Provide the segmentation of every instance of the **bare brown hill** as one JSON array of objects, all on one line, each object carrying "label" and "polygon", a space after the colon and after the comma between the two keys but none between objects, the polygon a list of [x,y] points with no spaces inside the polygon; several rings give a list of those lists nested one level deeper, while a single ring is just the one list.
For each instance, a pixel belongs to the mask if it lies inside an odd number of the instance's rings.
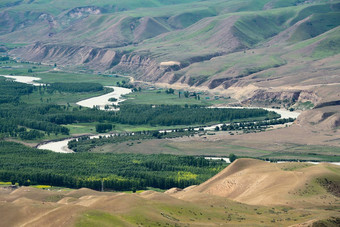
[{"label": "bare brown hill", "polygon": [[106,192],[99,192],[83,188],[78,190],[43,190],[25,186],[15,190],[0,186],[0,217],[1,225],[8,226],[148,226],[179,226],[183,225],[204,226],[264,226],[275,226],[280,225],[287,226],[302,223],[327,222],[336,222],[337,209],[339,208],[339,172],[340,167],[327,164],[314,165],[303,163],[292,163],[274,164],[252,159],[239,159],[213,178],[198,186],[180,190],[171,190],[171,193],[162,193],[150,191],[135,194]]},{"label": "bare brown hill", "polygon": [[326,204],[338,204],[338,198],[330,192],[316,183],[321,179],[328,178],[334,179],[337,185],[340,183],[339,175],[334,173],[333,169],[340,170],[340,167],[324,164],[302,168],[294,167],[297,169],[287,167],[283,164],[275,164],[253,159],[239,159],[233,163],[224,170],[212,178],[198,186],[190,190],[183,192],[179,192],[175,195],[179,198],[185,199],[186,196],[195,193],[204,193],[212,195],[220,196],[244,203],[255,205],[275,205],[304,206],[322,206]]},{"label": "bare brown hill", "polygon": [[304,112],[301,117],[299,117],[298,123],[303,124],[301,125],[306,125],[306,124],[313,128],[317,129],[320,131],[324,130],[325,131],[337,131],[340,125],[340,106],[338,105],[336,106],[329,106],[315,109],[307,111]]}]

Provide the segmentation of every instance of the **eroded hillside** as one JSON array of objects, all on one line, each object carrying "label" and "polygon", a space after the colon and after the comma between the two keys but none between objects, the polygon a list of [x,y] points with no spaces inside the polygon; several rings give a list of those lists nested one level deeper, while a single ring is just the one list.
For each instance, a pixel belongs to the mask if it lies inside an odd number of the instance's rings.
[{"label": "eroded hillside", "polygon": [[[24,47],[11,50],[10,55],[29,61],[48,63],[75,69],[89,69],[102,72],[125,74],[132,76],[137,80],[145,81],[178,88],[188,87],[199,90],[208,89],[227,94],[241,102],[255,104],[268,105],[272,99],[276,105],[290,106],[296,103],[309,101],[315,104],[322,102],[323,97],[317,91],[320,86],[331,84],[336,86],[339,82],[339,13],[340,5],[339,1],[311,1],[305,2],[297,0],[285,1],[223,1],[171,1],[171,5],[162,1],[147,1],[142,4],[118,1],[116,5],[111,5],[109,1],[85,3],[81,1],[72,4],[36,1],[2,4],[0,19],[3,24],[0,39],[4,43],[25,43]],[[49,6],[55,6],[55,10],[50,10]]]}]

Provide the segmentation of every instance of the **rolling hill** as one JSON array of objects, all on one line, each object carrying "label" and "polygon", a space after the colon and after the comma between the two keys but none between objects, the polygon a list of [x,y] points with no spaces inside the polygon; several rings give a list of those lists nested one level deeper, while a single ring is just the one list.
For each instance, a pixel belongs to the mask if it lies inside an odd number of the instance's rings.
[{"label": "rolling hill", "polygon": [[58,225],[69,226],[125,226],[185,226],[189,225],[198,226],[231,226],[235,225],[242,226],[274,226],[281,225],[285,226],[304,223],[308,226],[319,223],[325,223],[329,226],[335,226],[340,223],[336,213],[339,206],[339,168],[333,165],[325,164],[314,166],[310,164],[298,163],[274,164],[256,160],[246,159],[239,159],[216,176],[201,185],[180,191],[176,190],[170,190],[164,193],[149,191],[134,194],[92,191],[88,189],[70,190],[61,189],[57,190],[45,190],[29,187],[24,187],[14,190],[5,187],[0,188],[0,210],[2,214],[0,220],[3,225],[10,226],[54,226]]},{"label": "rolling hill", "polygon": [[[196,187],[186,190],[182,193],[178,193],[179,198],[184,198],[189,197],[196,193],[205,193],[218,196],[226,197],[235,201],[253,205],[264,205],[268,206],[275,205],[283,205],[296,207],[303,206],[322,206],[325,204],[337,203],[337,198],[339,191],[339,178],[331,165],[323,164],[314,166],[310,164],[288,163],[277,164],[267,163],[259,160],[247,159],[239,159],[233,163],[223,171],[204,183]],[[319,182],[330,182],[326,189],[321,187],[324,184]],[[330,194],[324,198],[319,196],[325,192]],[[308,201],[304,200],[308,197]]]},{"label": "rolling hill", "polygon": [[[339,17],[340,3],[336,1],[310,1],[306,2],[298,0],[284,1],[265,0],[261,1],[225,1],[215,0],[210,1],[145,1],[142,9],[139,1],[129,2],[119,1],[114,5],[110,5],[109,1],[80,1],[70,4],[60,1],[20,1],[15,4],[2,4],[0,16],[1,29],[0,34],[0,42],[24,45],[24,47],[12,49],[9,54],[24,60],[54,64],[76,70],[92,70],[110,73],[116,73],[133,76],[137,80],[155,83],[161,86],[171,86],[175,88],[189,88],[195,90],[209,90],[216,91],[229,95],[240,102],[267,105],[274,92],[282,94],[276,95],[273,105],[293,105],[298,101],[309,101],[316,104],[324,99],[315,90],[322,84],[339,84],[339,66],[336,62],[339,58]],[[295,100],[289,100],[287,104],[283,97],[289,92],[291,97],[294,92],[313,93]],[[180,62],[174,65],[164,64],[172,61]],[[325,74],[329,80],[324,80]]]},{"label": "rolling hill", "polygon": [[[218,132],[208,136],[143,141],[132,146],[125,144],[118,148],[127,152],[145,151],[159,153],[174,149],[176,154],[185,150],[193,155],[206,154],[217,148],[216,156],[234,151],[238,155],[266,158],[301,159],[311,160],[315,157],[331,159],[338,158],[340,131],[340,0],[122,0],[77,0],[1,0],[0,5],[0,55],[23,61],[54,65],[53,76],[59,71],[86,72],[90,75],[121,75],[130,77],[132,81],[153,86],[208,93],[234,101],[229,105],[240,106],[260,106],[304,111],[290,127],[249,134]],[[335,226],[339,226],[339,201],[340,170],[338,166],[327,164],[314,165],[306,163],[269,163],[259,160],[239,159],[203,184],[183,189],[173,188],[164,193],[149,191],[134,193],[100,192],[84,189],[74,190],[62,188],[51,188],[44,190],[32,187],[0,187],[0,225],[9,226],[213,226],[221,225],[238,226]],[[67,73],[61,73],[66,79]]]}]

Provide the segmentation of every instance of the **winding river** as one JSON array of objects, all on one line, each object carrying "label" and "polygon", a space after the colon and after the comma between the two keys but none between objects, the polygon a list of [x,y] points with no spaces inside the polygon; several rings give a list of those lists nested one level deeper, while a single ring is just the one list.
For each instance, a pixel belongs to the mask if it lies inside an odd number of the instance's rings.
[{"label": "winding river", "polygon": [[[73,151],[68,148],[68,142],[73,139],[76,139],[74,138],[70,138],[60,141],[53,141],[43,144],[42,144],[37,147],[39,149],[46,149],[61,153],[72,153]],[[281,118],[288,118],[290,117],[295,118],[301,113],[297,112],[292,112],[287,110],[277,109],[263,108],[268,110],[269,111],[273,111],[278,113],[281,114]],[[216,125],[206,126],[208,127],[203,127],[204,130],[210,131],[214,130],[216,126],[221,126],[224,124],[214,124]],[[100,136],[104,137],[105,136],[111,136],[111,134],[98,134],[100,135],[90,136],[90,139],[94,138],[98,138]],[[100,98],[107,99],[107,95],[103,95],[103,96],[94,97],[96,98],[96,100],[100,100]],[[168,132],[172,132],[172,130],[160,130],[159,132],[163,133],[164,131]],[[193,129],[196,131],[201,130],[199,129],[201,128],[197,127]],[[87,100],[83,101],[76,103],[78,104],[83,102],[87,102]],[[243,107],[246,108],[257,108],[255,107]],[[94,100],[93,98],[92,98],[88,100]],[[95,103],[91,103],[92,104],[92,108],[93,104],[95,105]],[[225,108],[231,108],[229,107],[222,107]],[[116,92],[116,87],[115,90]]]},{"label": "winding river", "polygon": [[[131,89],[121,88],[123,87],[110,86],[106,86],[114,89],[114,91],[100,96],[94,97],[77,102],[76,104],[85,107],[92,108],[94,105],[104,110],[106,105],[110,105],[114,104],[117,105],[118,103],[124,101],[121,96],[131,92]],[[60,153],[72,153],[74,152],[67,147],[69,141],[76,138],[69,138],[59,141],[52,141],[38,145],[37,148],[40,149],[45,149]],[[44,85],[35,81],[41,80],[41,78],[36,77],[24,76],[20,76],[0,75],[10,79],[14,79],[15,81],[30,84],[37,86]],[[284,110],[286,109],[279,109],[263,108],[269,111],[273,111],[281,115],[281,118],[297,118],[300,114],[299,112]],[[224,124],[216,124],[206,127],[202,128],[205,130],[214,130],[216,126],[221,126]],[[236,107],[220,106],[217,108],[260,108],[262,107]],[[100,136],[109,136],[112,134],[99,134],[101,135],[90,136],[90,138],[97,138]],[[107,101],[111,98],[114,98],[118,100],[114,102]],[[171,132],[173,130],[166,130],[167,132]],[[112,108],[109,110],[118,110]],[[198,127],[193,130],[199,130]],[[164,130],[159,131],[164,133]]]},{"label": "winding river", "polygon": [[[85,107],[92,108],[94,105],[103,110],[104,110],[106,105],[112,105],[112,104],[116,105],[126,99],[122,99],[122,95],[126,94],[131,93],[131,89],[113,86],[106,86],[106,87],[114,89],[114,91],[100,96],[94,97],[77,102],[76,104]],[[59,141],[52,141],[38,145],[37,148],[40,149],[45,149],[60,153],[73,153],[73,151],[68,148],[68,142],[75,138],[69,138]],[[22,83],[31,84],[35,86],[40,86],[45,84],[36,82],[42,79],[38,77],[24,76],[0,75],[9,79],[13,79],[14,81]],[[92,136],[89,138],[97,138],[100,136],[107,136],[110,134],[101,134],[99,135]],[[108,100],[111,98],[115,98],[117,101],[112,102]],[[111,108],[110,110],[119,110]]]}]

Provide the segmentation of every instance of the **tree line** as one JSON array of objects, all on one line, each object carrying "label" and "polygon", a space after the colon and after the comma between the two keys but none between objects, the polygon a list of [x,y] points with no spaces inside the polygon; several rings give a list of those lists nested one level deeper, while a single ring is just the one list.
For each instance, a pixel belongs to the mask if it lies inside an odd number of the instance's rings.
[{"label": "tree line", "polygon": [[68,92],[72,93],[79,92],[94,92],[101,91],[104,89],[103,85],[102,85],[98,83],[83,82],[79,83],[69,83],[58,82],[54,83],[50,83],[47,87],[47,90],[53,92],[53,91]]},{"label": "tree line", "polygon": [[11,142],[0,141],[0,181],[10,181],[22,185],[35,184],[39,184],[77,188],[85,187],[97,190],[101,189],[102,181],[106,190],[125,190],[144,189],[147,187],[154,187],[164,189],[175,187],[183,188],[195,184],[200,184],[220,171],[228,165],[222,161],[207,160],[202,157],[158,154],[151,155],[131,154],[121,154],[107,153],[103,154],[93,153],[82,153],[62,154],[49,151],[30,148],[20,144]]},{"label": "tree line", "polygon": [[107,136],[101,136],[98,138],[89,139],[91,138],[87,136],[80,137],[80,138],[69,141],[68,148],[76,152],[90,152],[93,148],[109,144],[121,143],[127,141],[132,141],[152,139],[171,138],[181,137],[186,136],[192,136],[199,132],[191,130],[186,131],[182,129],[177,130],[173,130],[173,132],[145,131],[136,132],[132,133],[117,133],[113,135]]},{"label": "tree line", "polygon": [[118,123],[136,125],[140,124],[161,125],[165,126],[176,125],[181,125],[204,124],[214,122],[222,122],[226,121],[229,122],[237,120],[254,119],[258,119],[262,118],[267,120],[280,117],[274,112],[270,112],[263,109],[244,109],[212,108],[208,108],[197,105],[184,106],[178,105],[168,105],[126,104],[120,105],[120,111],[115,113],[115,119]]},{"label": "tree line", "polygon": [[274,119],[262,121],[250,122],[242,122],[238,123],[224,124],[220,126],[216,126],[215,131],[219,131],[220,130],[224,131],[243,130],[247,131],[248,130],[261,130],[266,128],[271,125],[283,124],[291,122],[292,122],[296,119],[290,118],[286,118],[288,119]]},{"label": "tree line", "polygon": [[[88,108],[74,107],[45,103],[33,104],[21,103],[20,98],[25,95],[29,95],[34,91],[38,92],[42,89],[49,89],[45,87],[34,87],[30,85],[15,82],[0,78],[0,121],[5,123],[0,125],[0,132],[7,136],[17,136],[26,128],[38,130],[49,135],[49,133],[69,135],[69,129],[63,125],[67,124],[100,122],[103,125],[98,125],[99,132],[110,130],[110,125],[117,123],[135,125],[142,125],[146,124],[151,126],[158,125],[166,126],[175,125],[193,125],[220,122],[227,122],[252,120],[265,120],[274,119],[280,117],[276,113],[261,109],[230,109],[208,108],[196,105],[188,105],[184,106],[176,105],[154,105],[132,104],[122,104],[119,111],[102,111],[95,108],[90,109]],[[22,138],[29,138],[33,139],[41,137],[41,133],[33,132],[29,133],[29,131],[20,134]],[[66,83],[59,83],[66,90],[71,90],[73,86],[66,85]],[[83,90],[92,86],[78,86]],[[107,127],[104,130],[103,126]]]}]

